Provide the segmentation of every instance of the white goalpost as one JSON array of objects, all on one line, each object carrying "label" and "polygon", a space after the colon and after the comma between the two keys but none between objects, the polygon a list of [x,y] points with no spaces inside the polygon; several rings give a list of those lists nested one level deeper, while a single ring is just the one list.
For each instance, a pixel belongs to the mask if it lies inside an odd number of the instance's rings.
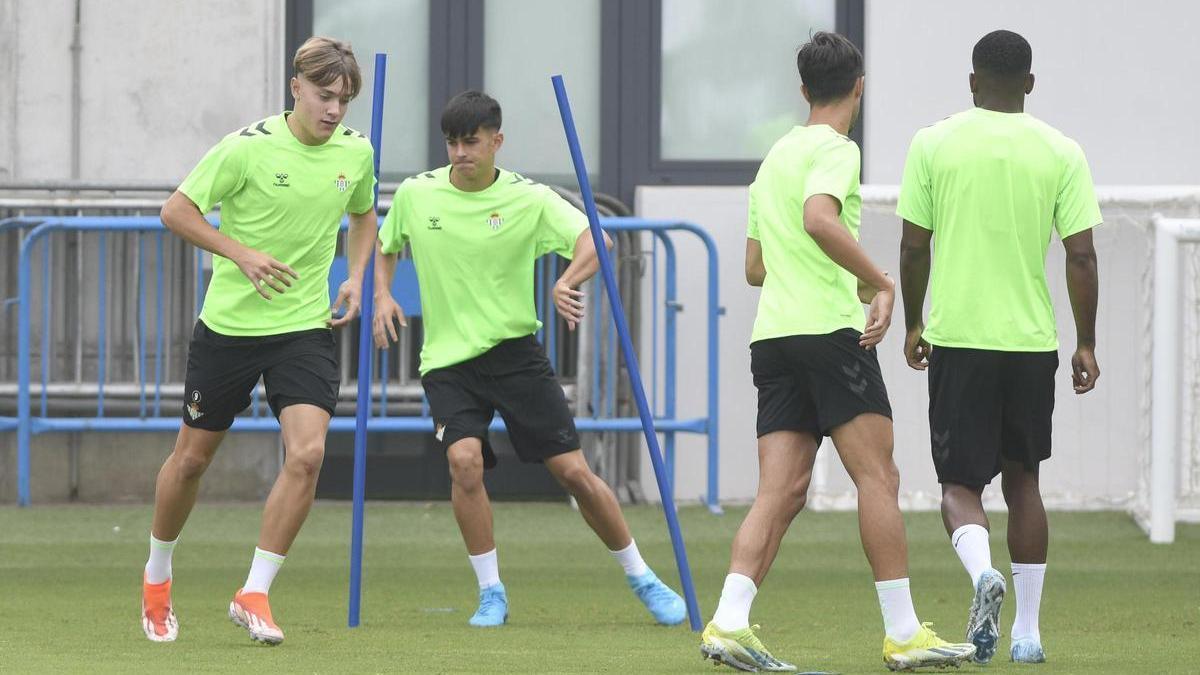
[{"label": "white goalpost", "polygon": [[[1154,239],[1153,351],[1151,405],[1151,438],[1148,523],[1144,513],[1139,519],[1154,543],[1170,543],[1174,541],[1177,516],[1190,520],[1199,514],[1178,513],[1177,500],[1182,480],[1190,475],[1189,466],[1195,458],[1186,456],[1182,449],[1181,429],[1184,392],[1181,375],[1184,369],[1184,342],[1195,342],[1198,336],[1194,328],[1185,331],[1183,318],[1186,313],[1180,274],[1181,243],[1200,243],[1200,219],[1173,219],[1157,214],[1153,217]],[[1194,355],[1189,365],[1194,366]]]}]

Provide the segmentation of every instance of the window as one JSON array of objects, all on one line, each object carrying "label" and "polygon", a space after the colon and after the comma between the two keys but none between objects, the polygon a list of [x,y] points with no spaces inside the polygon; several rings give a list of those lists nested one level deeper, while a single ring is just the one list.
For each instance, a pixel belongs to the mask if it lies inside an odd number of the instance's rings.
[{"label": "window", "polygon": [[550,79],[555,74],[563,74],[588,169],[594,176],[602,171],[599,154],[600,139],[601,0],[488,0],[484,5],[484,86],[502,105],[504,116],[503,128],[506,141],[498,161],[501,165],[548,182],[574,185],[574,173]]},{"label": "window", "polygon": [[351,43],[362,72],[363,84],[360,95],[351,105],[344,124],[368,135],[371,123],[375,52],[388,53],[381,155],[381,175],[383,180],[399,180],[426,168],[429,83],[429,0],[312,0],[312,34],[335,37]]},{"label": "window", "polygon": [[[447,161],[437,117],[448,98],[468,88],[486,89],[503,104],[506,144],[499,163],[542,181],[573,185],[574,178],[548,77],[564,74],[594,187],[631,204],[636,185],[690,184],[745,185],[752,180],[760,159],[776,139],[807,116],[795,67],[795,52],[813,30],[836,30],[863,47],[864,0],[394,0],[288,0],[288,59],[302,40],[317,30],[350,40],[368,74],[376,49],[390,55],[383,157],[385,179],[392,180]],[[365,133],[369,128],[369,90],[364,101],[355,102],[349,122]],[[861,144],[863,119],[850,135]]]},{"label": "window", "polygon": [[835,29],[835,1],[773,0],[733,3],[722,0],[662,0],[661,53],[660,159],[667,161],[710,160],[759,161],[781,135],[806,119],[808,107],[800,91],[794,53],[812,31]]}]

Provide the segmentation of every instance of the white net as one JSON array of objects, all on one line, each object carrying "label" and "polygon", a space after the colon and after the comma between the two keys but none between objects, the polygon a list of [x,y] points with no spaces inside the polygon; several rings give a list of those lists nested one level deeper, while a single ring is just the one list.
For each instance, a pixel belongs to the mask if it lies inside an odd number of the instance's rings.
[{"label": "white net", "polygon": [[[1168,217],[1200,217],[1200,187],[1143,186],[1097,189],[1105,224],[1094,233],[1100,268],[1100,307],[1097,325],[1097,354],[1102,374],[1095,391],[1076,397],[1069,386],[1070,358],[1075,346],[1075,331],[1065,284],[1063,250],[1056,238],[1047,255],[1047,275],[1057,318],[1061,346],[1054,426],[1054,454],[1042,473],[1043,494],[1048,507],[1063,509],[1129,509],[1136,515],[1148,513],[1149,500],[1151,332],[1154,275],[1152,217],[1156,212]],[[902,478],[902,497],[906,508],[935,508],[939,491],[928,454],[926,378],[908,369],[898,356],[903,337],[903,321],[899,304],[891,333],[881,349],[881,359],[896,418],[896,455]],[[1200,521],[1200,246],[1182,246],[1181,281],[1183,396],[1181,408],[1179,492],[1179,518]],[[896,266],[900,228],[894,210],[898,191],[894,186],[864,186],[862,241],[873,258]],[[816,508],[854,507],[854,489],[833,452],[820,452],[809,501]],[[984,493],[988,508],[1004,507],[997,480]]]}]

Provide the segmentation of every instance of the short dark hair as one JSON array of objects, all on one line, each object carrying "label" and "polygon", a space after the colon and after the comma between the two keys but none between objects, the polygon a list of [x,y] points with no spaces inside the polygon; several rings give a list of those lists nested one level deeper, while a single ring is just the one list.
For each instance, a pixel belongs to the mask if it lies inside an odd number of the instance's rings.
[{"label": "short dark hair", "polygon": [[825,103],[845,97],[852,91],[858,78],[863,75],[863,54],[847,37],[834,33],[821,31],[812,35],[809,42],[802,46],[797,55],[797,66],[802,82],[806,86],[812,103]]},{"label": "short dark hair", "polygon": [[1013,79],[1022,78],[1031,72],[1032,53],[1031,46],[1025,38],[1014,32],[1006,30],[996,30],[982,37],[973,48],[972,62],[975,73],[983,73],[1004,79]]},{"label": "short dark hair", "polygon": [[470,89],[455,96],[446,104],[443,110],[440,123],[443,134],[446,138],[458,138],[467,136],[480,129],[498,130],[501,126],[502,118],[500,105],[496,100],[484,93]]}]

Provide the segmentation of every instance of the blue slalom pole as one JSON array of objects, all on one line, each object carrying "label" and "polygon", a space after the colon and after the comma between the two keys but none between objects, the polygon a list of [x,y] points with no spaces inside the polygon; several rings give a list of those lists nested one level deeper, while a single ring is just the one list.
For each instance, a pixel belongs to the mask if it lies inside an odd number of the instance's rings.
[{"label": "blue slalom pole", "polygon": [[624,313],[611,261],[599,223],[598,215],[562,75],[556,75],[551,78],[589,224],[612,313],[620,338],[621,347],[649,451],[669,530],[692,630],[700,632],[702,625],[686,552],[675,508],[670,477],[666,474],[652,416],[648,405],[637,359]]},{"label": "blue slalom pole", "polygon": [[[366,466],[367,422],[370,411],[373,353],[372,332],[374,276],[374,253],[373,250],[365,269],[361,288],[358,379],[353,469],[353,508],[351,542],[351,561],[349,595],[348,626],[352,628],[359,626],[362,589],[362,567]],[[375,197],[374,209],[378,207],[378,201],[384,89],[387,56],[383,53],[375,53],[372,113],[370,140],[374,151]]]}]

